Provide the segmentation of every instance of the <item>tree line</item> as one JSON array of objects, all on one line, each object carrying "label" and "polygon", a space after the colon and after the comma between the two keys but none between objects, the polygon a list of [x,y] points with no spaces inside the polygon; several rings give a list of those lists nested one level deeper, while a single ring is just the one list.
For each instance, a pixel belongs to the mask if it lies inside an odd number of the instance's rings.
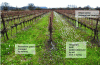
[{"label": "tree line", "polygon": [[[10,3],[4,2],[1,4],[1,10],[7,11],[10,10],[27,10],[25,9],[32,10],[41,10],[43,8],[37,7],[32,3],[29,3],[28,6],[25,6],[21,8],[16,7],[12,7],[8,4]],[[60,9],[61,11],[61,9],[72,10],[100,10],[100,7],[93,8],[88,5],[82,8],[83,7],[78,7],[74,5],[73,4],[73,8],[71,5],[67,5],[69,6],[65,8],[50,8],[54,10],[56,9]]]},{"label": "tree line", "polygon": [[16,7],[18,6],[14,7],[12,7],[8,4],[10,3],[4,2],[1,4],[1,10],[7,11],[10,10],[26,10],[26,9],[30,10],[34,10],[34,9],[38,10],[42,9],[39,7],[34,7],[36,6],[32,3],[29,3],[28,6],[25,6],[21,8]]}]

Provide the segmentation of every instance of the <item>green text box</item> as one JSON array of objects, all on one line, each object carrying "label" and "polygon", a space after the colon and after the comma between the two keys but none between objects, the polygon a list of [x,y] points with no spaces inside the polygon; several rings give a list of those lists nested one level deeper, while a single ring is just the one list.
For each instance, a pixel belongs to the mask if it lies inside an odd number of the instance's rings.
[{"label": "green text box", "polygon": [[66,58],[86,58],[86,42],[66,42]]},{"label": "green text box", "polygon": [[35,54],[35,44],[15,44],[15,54]]}]

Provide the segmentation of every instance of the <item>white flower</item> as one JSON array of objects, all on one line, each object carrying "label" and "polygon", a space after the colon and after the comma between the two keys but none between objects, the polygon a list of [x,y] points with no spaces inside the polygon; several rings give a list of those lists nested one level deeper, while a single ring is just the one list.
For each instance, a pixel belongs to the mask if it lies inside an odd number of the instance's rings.
[{"label": "white flower", "polygon": [[7,48],[5,49],[10,49],[8,48]]}]

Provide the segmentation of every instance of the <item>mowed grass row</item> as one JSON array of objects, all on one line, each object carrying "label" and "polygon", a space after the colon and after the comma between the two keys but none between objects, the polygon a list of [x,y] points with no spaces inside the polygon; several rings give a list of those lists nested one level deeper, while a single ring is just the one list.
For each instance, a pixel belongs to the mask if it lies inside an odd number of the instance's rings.
[{"label": "mowed grass row", "polygon": [[[85,40],[86,36],[90,35],[85,33],[84,33],[86,35],[83,35],[83,33],[81,31],[82,30],[76,29],[72,26],[63,18],[58,14],[55,12],[54,13],[53,28],[53,40],[56,44],[57,42],[57,47],[56,45],[57,51],[53,51],[51,52],[52,56],[52,65],[95,65],[93,64],[97,65],[100,64],[99,59],[100,61],[100,48],[95,45],[96,46],[92,46],[92,43],[91,45],[90,40],[86,40],[86,38]],[[66,58],[66,42],[82,42],[85,41],[87,42],[86,54],[86,58]]]},{"label": "mowed grass row", "polygon": [[[16,37],[14,38],[12,38],[7,41],[6,41],[3,43],[1,45],[2,50],[1,51],[1,60],[2,58],[1,63],[4,65],[12,65],[10,64],[18,65],[16,64],[20,65],[24,65],[28,64],[33,65],[39,65],[39,57],[43,56],[42,54],[44,53],[45,49],[42,48],[45,48],[45,44],[47,39],[49,39],[48,34],[49,36],[48,27],[49,19],[48,19],[50,15],[50,13],[49,13],[47,14],[42,18],[36,22],[33,22],[32,28],[31,26],[29,29],[28,29],[17,34],[16,33]],[[38,47],[35,47],[36,51],[36,54],[35,55],[31,54],[15,54],[15,44],[36,44],[34,45]]]}]

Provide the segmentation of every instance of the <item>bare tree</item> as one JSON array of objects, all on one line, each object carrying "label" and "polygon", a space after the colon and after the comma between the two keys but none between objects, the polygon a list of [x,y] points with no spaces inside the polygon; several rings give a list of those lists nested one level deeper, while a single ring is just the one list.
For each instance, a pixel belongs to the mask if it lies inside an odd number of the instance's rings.
[{"label": "bare tree", "polygon": [[97,7],[94,9],[99,10],[100,10],[100,7]]},{"label": "bare tree", "polygon": [[9,6],[10,5],[6,2],[3,2],[1,5],[2,9],[6,11],[8,10]]},{"label": "bare tree", "polygon": [[31,10],[33,10],[35,7],[33,3],[29,3],[28,5],[28,9]]},{"label": "bare tree", "polygon": [[92,8],[88,5],[83,8],[87,10],[91,9]]}]

